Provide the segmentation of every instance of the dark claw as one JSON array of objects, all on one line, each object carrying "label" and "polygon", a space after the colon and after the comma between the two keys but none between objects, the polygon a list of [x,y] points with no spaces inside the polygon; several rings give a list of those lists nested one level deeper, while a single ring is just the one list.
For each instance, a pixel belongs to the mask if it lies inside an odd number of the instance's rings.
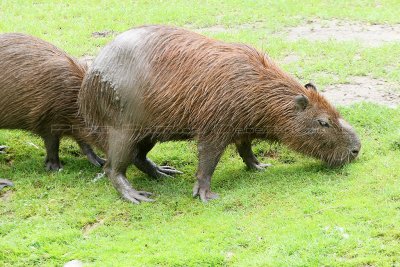
[{"label": "dark claw", "polygon": [[153,193],[144,191],[138,191],[139,194],[143,196],[148,197],[152,195],[153,195]]},{"label": "dark claw", "polygon": [[[144,192],[138,191],[132,190],[134,191],[126,192],[122,193],[122,197],[126,200],[131,202],[135,204],[140,204],[140,202],[153,202],[154,200],[149,198],[146,196],[145,196]],[[151,194],[152,193],[146,192],[147,194]]]},{"label": "dark claw", "polygon": [[94,156],[96,157],[94,157],[87,155],[87,157],[89,161],[90,162],[97,167],[101,167],[105,165],[106,160],[101,158],[96,155]]},{"label": "dark claw", "polygon": [[158,169],[156,169],[156,177],[155,177],[156,179],[165,178],[172,178],[174,177]]},{"label": "dark claw", "polygon": [[58,161],[53,162],[47,161],[46,162],[46,170],[49,171],[58,171],[63,168],[62,164]]},{"label": "dark claw", "polygon": [[4,179],[0,179],[0,190],[4,189],[2,188],[9,186],[7,187],[12,187],[14,186],[13,182],[9,181],[11,180]]},{"label": "dark claw", "polygon": [[147,197],[153,194],[152,193],[144,191],[136,191],[135,189],[131,188],[124,188],[123,191],[120,191],[122,197],[126,200],[131,202],[135,204],[140,204],[140,202],[151,202],[156,201]]},{"label": "dark claw", "polygon": [[90,146],[90,145],[87,144],[83,142],[78,142],[79,145],[82,151],[87,157],[89,161],[90,162],[94,165],[98,167],[103,167],[106,161],[98,156],[96,154]]},{"label": "dark claw", "polygon": [[168,166],[158,166],[157,168],[159,172],[161,172],[168,175],[182,174],[184,173],[172,167]]}]

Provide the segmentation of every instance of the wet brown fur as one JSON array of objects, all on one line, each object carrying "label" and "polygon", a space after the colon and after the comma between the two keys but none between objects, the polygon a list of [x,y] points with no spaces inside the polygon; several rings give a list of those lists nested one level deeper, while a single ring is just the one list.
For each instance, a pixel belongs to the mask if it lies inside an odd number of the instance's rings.
[{"label": "wet brown fur", "polygon": [[[349,152],[352,141],[339,122],[340,114],[320,93],[306,88],[292,77],[283,71],[265,54],[247,45],[226,43],[208,38],[201,35],[178,28],[158,26],[144,26],[154,33],[154,38],[143,48],[145,52],[135,55],[150,63],[152,71],[138,78],[142,80],[141,87],[133,88],[134,96],[140,98],[140,104],[131,107],[128,101],[120,98],[114,84],[95,70],[87,76],[80,97],[80,108],[91,126],[104,126],[125,127],[132,130],[132,138],[139,140],[150,135],[156,140],[162,141],[174,139],[184,139],[193,137],[218,143],[230,143],[258,138],[282,142],[295,150],[321,159],[332,165],[340,165],[350,160]],[[293,98],[301,94],[308,98],[309,104],[304,111],[298,111]],[[320,129],[315,120],[320,116],[326,118],[331,124],[330,129]]]},{"label": "wet brown fur", "polygon": [[[90,142],[90,138],[84,129],[85,125],[83,120],[78,114],[77,96],[87,68],[85,64],[82,64],[75,59],[51,44],[37,38],[23,34],[9,33],[10,34],[0,34],[0,128],[7,129],[17,129],[28,130],[41,136],[46,141],[54,137],[58,138],[65,135],[73,137],[77,142]],[[54,150],[53,160],[58,161],[58,145],[56,144],[49,150]]]}]

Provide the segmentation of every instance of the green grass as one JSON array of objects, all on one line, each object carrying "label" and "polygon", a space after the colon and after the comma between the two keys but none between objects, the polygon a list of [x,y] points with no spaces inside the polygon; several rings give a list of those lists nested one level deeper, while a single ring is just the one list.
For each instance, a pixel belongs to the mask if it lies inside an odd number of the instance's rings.
[{"label": "green grass", "polygon": [[[155,182],[134,168],[129,169],[129,178],[136,188],[155,193],[156,202],[133,205],[122,201],[106,178],[94,179],[101,170],[91,165],[79,152],[77,144],[65,139],[60,150],[65,169],[56,173],[47,173],[43,167],[44,149],[42,141],[29,133],[1,130],[0,143],[10,146],[6,155],[0,155],[1,177],[13,178],[16,187],[0,192],[0,266],[59,266],[72,259],[79,259],[92,266],[400,266],[400,111],[367,103],[340,109],[345,118],[354,125],[362,140],[362,153],[357,161],[340,169],[329,169],[318,161],[297,154],[280,145],[258,142],[253,149],[263,162],[271,162],[274,166],[263,172],[248,172],[232,147],[226,151],[213,177],[213,190],[220,194],[220,199],[204,204],[190,196],[197,164],[195,142],[176,142],[157,145],[150,157],[158,163],[167,163],[185,172],[182,176]],[[113,37],[93,38],[92,32],[111,30],[121,32],[136,25],[162,23],[198,28],[219,25],[230,27],[258,22],[258,29],[243,29],[233,32],[207,34],[222,40],[248,43],[266,51],[279,62],[293,51],[301,60],[282,66],[304,82],[314,80],[322,87],[328,84],[345,82],[355,75],[366,75],[400,83],[400,44],[388,44],[374,48],[364,47],[356,42],[317,42],[306,40],[290,42],[274,34],[288,26],[294,26],[312,18],[357,20],[367,23],[400,23],[400,1],[379,1],[381,7],[377,9],[375,1],[127,1],[64,1],[4,1],[0,2],[0,32],[24,32],[38,36],[55,44],[75,56],[94,55]]]},{"label": "green grass", "polygon": [[[389,44],[375,48],[366,48],[356,42],[320,42],[304,40],[297,42],[287,42],[283,37],[276,34],[286,27],[300,24],[314,18],[356,20],[366,23],[400,23],[400,17],[397,12],[400,8],[400,2],[396,0],[390,1],[311,1],[252,1],[232,0],[218,1],[214,0],[198,1],[120,1],[46,1],[13,1],[3,0],[0,4],[0,32],[22,32],[29,33],[49,41],[78,57],[85,55],[94,55],[118,33],[139,25],[160,23],[199,28],[215,25],[223,25],[229,28],[234,28],[238,25],[257,25],[256,28],[249,27],[241,29],[234,33],[209,33],[210,36],[229,41],[248,43],[266,51],[279,62],[288,54],[294,52],[300,56],[300,61],[283,66],[290,72],[307,81],[312,79],[321,86],[333,83],[347,82],[349,76],[364,75],[400,82],[400,56],[400,44]],[[111,35],[101,38],[92,37],[93,32],[106,32],[113,31]]]}]

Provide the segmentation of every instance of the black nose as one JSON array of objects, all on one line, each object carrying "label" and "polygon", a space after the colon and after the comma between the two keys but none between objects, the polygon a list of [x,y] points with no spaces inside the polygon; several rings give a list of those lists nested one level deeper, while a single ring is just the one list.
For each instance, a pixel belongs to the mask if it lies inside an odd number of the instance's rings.
[{"label": "black nose", "polygon": [[352,151],[351,149],[351,154],[355,157],[358,155],[359,151],[359,149],[353,149]]}]

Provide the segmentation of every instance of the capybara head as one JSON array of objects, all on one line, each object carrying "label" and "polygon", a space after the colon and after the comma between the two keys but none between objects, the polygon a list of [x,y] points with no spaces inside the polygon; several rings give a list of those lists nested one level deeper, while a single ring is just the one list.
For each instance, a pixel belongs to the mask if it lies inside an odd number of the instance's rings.
[{"label": "capybara head", "polygon": [[297,151],[320,159],[327,163],[330,166],[334,167],[341,166],[351,161],[356,158],[360,150],[361,146],[360,140],[352,127],[344,120],[336,109],[318,92],[313,84],[306,84],[304,94],[299,94],[293,98],[293,109],[295,110],[293,120],[290,124],[291,129],[288,129],[282,136],[282,141]]}]

